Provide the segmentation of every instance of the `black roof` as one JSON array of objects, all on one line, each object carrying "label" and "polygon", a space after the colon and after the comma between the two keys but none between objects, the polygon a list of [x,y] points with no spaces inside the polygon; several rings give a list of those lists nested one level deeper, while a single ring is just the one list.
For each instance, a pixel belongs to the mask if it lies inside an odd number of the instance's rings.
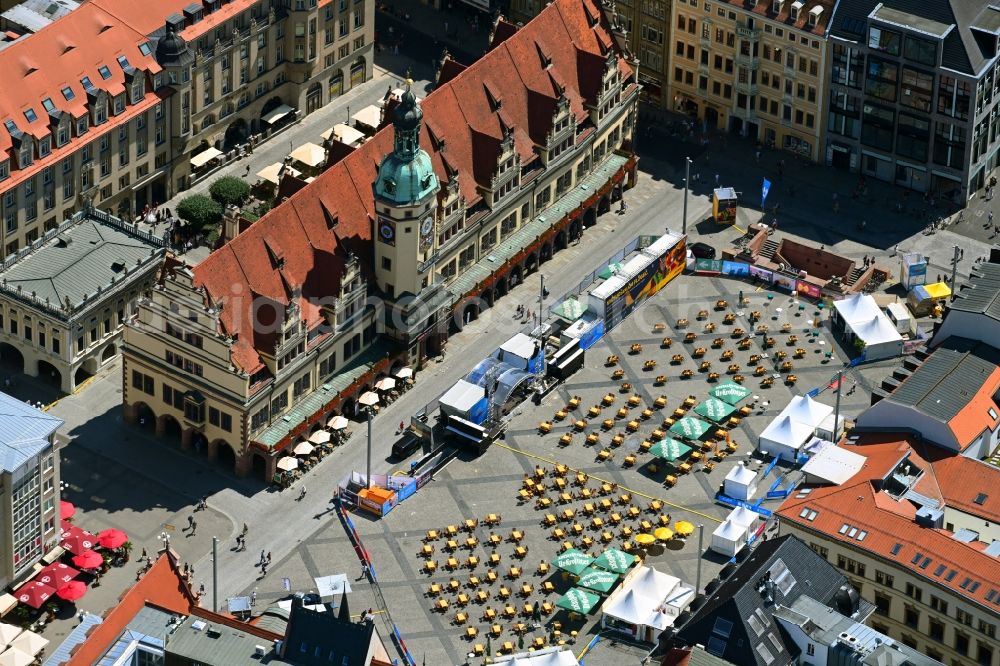
[{"label": "black roof", "polygon": [[283,658],[287,662],[304,666],[323,665],[367,666],[367,660],[375,628],[372,622],[353,622],[340,618],[331,611],[315,611],[294,603],[288,621]]},{"label": "black roof", "polygon": [[977,21],[981,15],[990,13],[990,0],[936,0],[932,2],[920,0],[840,0],[831,23],[831,34],[842,38],[866,43],[866,20],[878,4],[924,19],[947,25],[955,26],[943,40],[941,67],[976,76],[993,56],[989,53],[985,53],[975,39],[971,27],[975,24],[989,25],[991,21]]},{"label": "black roof", "polygon": [[[801,541],[791,535],[765,541],[757,546],[746,560],[718,587],[677,631],[675,642],[704,645],[707,651],[739,666],[769,666],[789,663],[796,657],[794,644],[786,645],[780,630],[772,615],[776,604],[789,606],[801,595],[807,595],[826,605],[835,606],[838,591],[850,582],[840,572]],[[772,583],[759,590],[768,578]]]}]

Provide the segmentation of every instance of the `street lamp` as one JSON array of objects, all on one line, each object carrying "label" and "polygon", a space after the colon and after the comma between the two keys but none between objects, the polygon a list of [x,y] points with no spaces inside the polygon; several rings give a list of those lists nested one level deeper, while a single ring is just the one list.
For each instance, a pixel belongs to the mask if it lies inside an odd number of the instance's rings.
[{"label": "street lamp", "polygon": [[372,440],[372,419],[375,405],[379,404],[379,397],[375,392],[367,391],[359,397],[358,402],[364,406],[367,417],[367,453],[366,476],[366,488],[371,488],[371,462]]}]

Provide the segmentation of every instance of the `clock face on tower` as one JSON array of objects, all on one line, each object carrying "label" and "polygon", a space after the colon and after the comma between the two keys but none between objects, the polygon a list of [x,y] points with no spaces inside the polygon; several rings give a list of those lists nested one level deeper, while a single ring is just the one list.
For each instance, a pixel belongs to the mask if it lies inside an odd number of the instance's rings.
[{"label": "clock face on tower", "polygon": [[421,249],[428,249],[433,243],[433,232],[434,224],[432,216],[427,216],[420,225],[421,243]]},{"label": "clock face on tower", "polygon": [[387,220],[380,220],[378,230],[378,234],[380,241],[389,245],[395,245],[395,237],[396,233],[394,224]]}]

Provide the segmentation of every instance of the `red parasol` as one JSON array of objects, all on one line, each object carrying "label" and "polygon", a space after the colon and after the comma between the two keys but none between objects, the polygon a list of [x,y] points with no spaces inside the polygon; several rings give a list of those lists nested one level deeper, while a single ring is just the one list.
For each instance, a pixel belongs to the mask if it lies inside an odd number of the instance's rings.
[{"label": "red parasol", "polygon": [[33,580],[21,587],[16,593],[18,601],[36,609],[40,608],[55,592],[54,588],[43,583]]},{"label": "red parasol", "polygon": [[97,542],[97,538],[92,534],[78,527],[74,526],[63,532],[61,545],[69,552],[76,555],[93,548]]},{"label": "red parasol", "polygon": [[123,531],[112,528],[101,532],[98,538],[98,542],[100,546],[109,549],[115,549],[121,547],[128,539],[127,535]]},{"label": "red parasol", "polygon": [[76,512],[75,506],[69,501],[61,500],[60,503],[60,515],[62,519],[68,519],[74,516]]},{"label": "red parasol", "polygon": [[57,596],[65,600],[71,601],[75,601],[86,595],[87,587],[82,581],[70,581],[58,588],[56,592]]},{"label": "red parasol", "polygon": [[104,562],[103,556],[92,550],[86,550],[72,558],[73,563],[77,566],[83,569],[93,569],[102,566]]},{"label": "red parasol", "polygon": [[40,582],[55,587],[72,581],[81,572],[60,562],[57,562],[42,569],[34,579]]}]

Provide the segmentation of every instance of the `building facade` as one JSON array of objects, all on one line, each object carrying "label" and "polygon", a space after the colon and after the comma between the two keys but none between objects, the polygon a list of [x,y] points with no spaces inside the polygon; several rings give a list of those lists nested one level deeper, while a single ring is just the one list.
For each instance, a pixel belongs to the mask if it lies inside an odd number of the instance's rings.
[{"label": "building facade", "polygon": [[4,393],[0,393],[0,518],[0,584],[4,587],[21,582],[34,573],[34,566],[59,545],[60,533],[60,467],[56,432],[63,422]]},{"label": "building facade", "polygon": [[794,1],[788,0],[732,0],[720,2],[701,0],[675,0],[672,6],[672,39],[669,92],[672,109],[698,119],[705,129],[729,131],[753,139],[766,146],[787,150],[813,161],[821,159],[824,114],[826,93],[822,78],[827,66],[827,30],[835,3],[831,0]]},{"label": "building facade", "polygon": [[1000,12],[984,1],[909,3],[902,10],[870,0],[845,0],[839,4],[831,33],[831,56],[829,60],[830,100],[825,163],[919,191],[947,197],[960,204],[982,187],[997,164],[998,90],[996,19]]},{"label": "building facade", "polygon": [[42,378],[66,393],[72,393],[80,383],[117,357],[124,320],[134,312],[140,296],[149,291],[158,275],[165,252],[164,241],[99,210],[84,210],[0,263],[0,354],[8,360],[19,361],[25,374]]},{"label": "building facade", "polygon": [[191,158],[209,147],[227,151],[253,134],[268,135],[371,77],[374,27],[372,0],[204,0],[201,4],[178,0],[135,3],[128,0],[95,0],[0,50],[0,79],[6,92],[0,132],[0,254],[13,254],[90,204],[128,219],[150,205],[160,204],[208,173],[191,165]]},{"label": "building facade", "polygon": [[[236,471],[271,478],[279,452],[324,425],[332,414],[356,415],[355,398],[383,374],[407,363],[417,366],[443,349],[449,333],[477,315],[609,210],[614,190],[630,183],[636,166],[631,147],[638,93],[634,67],[609,19],[593,0],[557,0],[522,29],[502,20],[494,27],[494,48],[470,68],[446,59],[436,89],[419,106],[409,90],[387,108],[394,122],[193,269],[171,270],[126,328],[124,404],[126,419],[177,434],[182,444],[235,459]],[[198,364],[193,376],[164,361],[170,353]],[[374,183],[371,164],[382,164]]]}]

